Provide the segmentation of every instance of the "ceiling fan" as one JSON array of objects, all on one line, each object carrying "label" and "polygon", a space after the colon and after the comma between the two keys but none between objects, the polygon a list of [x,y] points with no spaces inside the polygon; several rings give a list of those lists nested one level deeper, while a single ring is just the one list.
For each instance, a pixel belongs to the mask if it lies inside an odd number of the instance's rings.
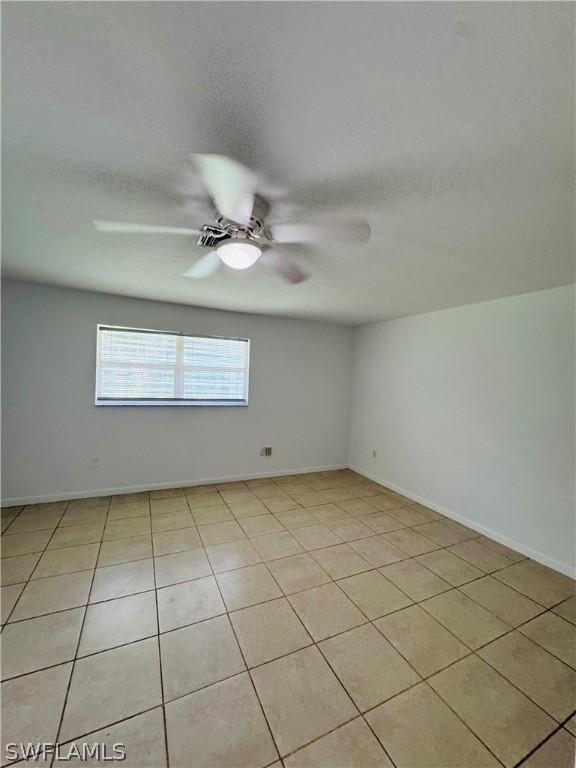
[{"label": "ceiling fan", "polygon": [[342,220],[270,222],[266,220],[270,210],[270,203],[257,193],[257,177],[254,172],[227,156],[215,154],[194,154],[192,158],[215,208],[217,223],[204,225],[202,229],[109,221],[94,221],[95,228],[105,233],[144,234],[173,234],[197,237],[197,246],[213,249],[199,259],[184,273],[185,277],[198,279],[211,276],[223,263],[234,269],[246,269],[260,261],[274,268],[282,278],[293,284],[302,282],[309,276],[284,255],[274,248],[275,244],[292,243],[347,242],[356,243],[367,242],[370,237],[370,228],[366,219],[358,218]]}]

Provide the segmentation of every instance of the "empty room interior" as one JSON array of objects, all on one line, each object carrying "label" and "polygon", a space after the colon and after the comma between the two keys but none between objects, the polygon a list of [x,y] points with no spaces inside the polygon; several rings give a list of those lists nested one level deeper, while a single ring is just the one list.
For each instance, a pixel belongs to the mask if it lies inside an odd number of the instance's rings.
[{"label": "empty room interior", "polygon": [[1,764],[78,765],[171,768],[574,768],[576,733],[575,455],[575,4],[568,2],[173,2],[2,2],[2,225]]}]

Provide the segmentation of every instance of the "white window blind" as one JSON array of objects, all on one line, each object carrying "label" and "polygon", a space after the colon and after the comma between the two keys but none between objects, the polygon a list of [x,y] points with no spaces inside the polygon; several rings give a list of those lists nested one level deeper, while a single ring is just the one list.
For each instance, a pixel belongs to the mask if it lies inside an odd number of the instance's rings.
[{"label": "white window blind", "polygon": [[246,405],[248,400],[249,341],[245,339],[205,337],[148,330],[99,325],[97,344],[96,405]]}]

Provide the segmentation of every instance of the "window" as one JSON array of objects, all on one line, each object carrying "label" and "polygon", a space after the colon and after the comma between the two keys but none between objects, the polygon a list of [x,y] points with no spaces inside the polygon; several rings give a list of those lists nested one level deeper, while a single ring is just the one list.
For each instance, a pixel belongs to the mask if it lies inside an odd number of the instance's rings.
[{"label": "window", "polygon": [[199,336],[139,329],[99,325],[97,343],[96,405],[178,405],[193,406],[212,405],[245,406],[248,400],[249,340]]}]

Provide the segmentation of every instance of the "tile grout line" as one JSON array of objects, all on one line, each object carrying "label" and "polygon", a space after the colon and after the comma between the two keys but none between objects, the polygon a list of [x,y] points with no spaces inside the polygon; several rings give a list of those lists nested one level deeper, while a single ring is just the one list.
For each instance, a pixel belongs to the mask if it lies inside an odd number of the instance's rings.
[{"label": "tile grout line", "polygon": [[[347,722],[351,722],[359,717],[365,722],[367,726],[376,738],[386,755],[391,761],[393,766],[397,766],[380,740],[376,735],[364,717],[364,714],[353,698],[351,694],[346,687],[333,667],[329,660],[323,652],[319,644],[319,643],[331,638],[325,638],[320,641],[314,641],[315,646],[329,668],[348,697],[352,704],[356,709],[358,713],[353,719]],[[362,624],[340,634],[362,627],[372,625],[369,619],[368,623]],[[329,731],[330,734],[347,723],[344,723]],[[314,743],[328,734],[323,734],[309,744]],[[309,745],[307,744],[297,749],[302,749]],[[356,607],[365,615],[357,605]],[[342,592],[344,591],[340,588]]]},{"label": "tile grout line", "polygon": [[518,768],[522,765],[538,750],[546,743],[552,739],[556,734],[564,730],[572,736],[574,736],[565,727],[566,723],[574,716],[574,712],[573,714],[564,719],[557,728],[550,733],[529,752],[517,762],[514,766],[514,768]]},{"label": "tile grout line", "polygon": [[[6,619],[3,626],[6,627],[9,623],[11,617],[18,605],[34,574],[39,565],[41,560],[57,530],[58,524],[54,528],[45,545],[44,548],[40,554],[36,563],[32,569],[26,581],[21,583],[25,583],[16,601]],[[61,514],[59,520],[61,520],[71,502],[68,502]],[[36,554],[35,552],[30,554]]]},{"label": "tile grout line", "polygon": [[[431,687],[428,682],[428,679],[431,675],[425,678],[419,673],[408,659],[399,653],[399,654],[418,678],[416,682],[387,698],[379,702],[372,707],[370,707],[363,711],[359,710],[362,717],[376,737],[387,755],[388,753],[383,743],[370,726],[365,716],[368,713],[373,711],[388,701],[390,701],[409,690],[423,683]],[[465,728],[477,738],[496,759],[498,759],[491,749],[483,742],[477,734],[475,734],[471,727],[464,722],[458,713],[454,712],[456,716],[463,724]],[[373,626],[374,628],[383,638],[394,651],[398,652],[397,650],[384,634],[374,623],[373,621],[369,620],[369,626]],[[346,688],[333,668],[328,659],[323,652],[321,647],[318,644],[318,649],[331,669],[332,671],[346,691],[348,692]],[[469,656],[474,654],[472,653],[463,658],[469,658]],[[452,663],[456,664],[461,658]],[[366,626],[364,623],[359,626]],[[341,632],[340,634],[345,634],[345,632]],[[361,610],[359,606],[357,606],[359,610]]]},{"label": "tile grout line", "polygon": [[365,724],[376,740],[379,745],[381,746],[385,753],[388,757],[391,763],[394,768],[398,768],[397,763],[393,759],[389,752],[386,749],[383,743],[376,733],[372,726],[365,717],[363,713],[361,716],[362,720]]},{"label": "tile grout line", "polygon": [[[284,759],[336,730],[344,725],[357,719],[361,714],[358,708],[349,693],[333,670],[331,666],[322,653],[317,643],[311,635],[301,618],[292,605],[281,586],[270,570],[267,562],[263,562],[264,567],[277,585],[281,593],[281,597],[276,599],[280,599],[285,600],[290,607],[290,609],[310,639],[310,644],[296,650],[268,660],[250,668],[246,662],[245,656],[237,637],[233,622],[229,619],[233,631],[239,648],[247,668],[253,687],[274,742],[281,763],[284,764]],[[267,714],[259,696],[251,674],[251,669],[256,669],[283,658],[285,658],[295,653],[309,648],[315,648],[321,656],[326,662],[338,681],[339,684],[351,703],[356,709],[358,714],[344,723],[340,723],[339,725],[304,745],[299,746],[298,749],[283,755],[277,745],[269,723]],[[240,611],[248,609],[257,605],[261,605],[271,601],[265,601],[263,602],[250,605],[236,610]],[[215,579],[218,584],[215,574],[214,574]]]},{"label": "tile grout line", "polygon": [[[22,505],[18,511],[10,520],[6,526],[0,533],[1,536],[5,535],[8,530],[12,525],[17,518],[19,518],[25,508],[25,505]],[[0,520],[1,522],[1,518],[0,516]]]},{"label": "tile grout line", "polygon": [[228,609],[217,578],[209,558],[207,557],[215,584],[218,590],[219,595],[226,612],[227,619],[243,661],[244,665],[246,671],[259,706],[275,750],[278,757],[283,764],[281,754],[270,724],[269,720],[259,696],[242,648],[237,636],[233,623],[230,618]]},{"label": "tile grout line", "polygon": [[[542,743],[549,739],[554,733],[562,727],[562,724],[558,725],[558,720],[554,717],[502,673],[479,655],[479,651],[515,631],[518,627],[513,627],[508,631],[482,645],[475,649],[471,649],[471,653],[453,662],[429,676],[424,680],[435,694],[436,693],[446,705],[486,747],[492,751],[476,733],[462,719],[458,713],[444,697],[430,685],[429,680],[433,677],[456,665],[460,661],[468,659],[472,656],[476,656],[479,660],[484,662],[517,691],[526,698],[548,717],[552,720],[557,727],[550,733],[545,738]],[[538,745],[519,761],[521,763],[540,746]],[[560,659],[552,654],[549,654],[554,658],[561,663],[565,665],[568,669],[573,669]],[[521,626],[533,620],[529,619],[517,626]],[[549,653],[547,650],[538,645],[543,651]],[[544,613],[550,612],[551,609],[547,609]],[[566,719],[569,720],[572,714]]]},{"label": "tile grout line", "polygon": [[150,525],[150,533],[152,544],[152,564],[154,584],[154,600],[156,613],[157,643],[159,668],[161,701],[163,723],[164,737],[164,747],[165,751],[166,767],[169,768],[170,764],[170,758],[168,740],[168,733],[165,704],[164,681],[164,676],[162,664],[162,658],[161,639],[157,581],[156,572],[156,559],[154,556],[154,549],[153,528],[150,502],[148,502],[150,515],[149,519]]},{"label": "tile grout line", "polygon": [[[80,646],[82,639],[86,618],[88,612],[89,602],[85,605],[77,641],[74,656],[72,660],[72,666],[69,678],[62,708],[54,741],[58,745],[60,741],[60,735],[67,707],[70,690],[76,667]],[[106,513],[106,517],[97,555],[96,562],[97,564],[102,544],[104,531],[111,503],[111,499],[109,499]],[[94,568],[93,572],[87,600],[89,601],[93,586],[97,568]],[[56,754],[54,754],[51,763],[52,768],[56,759]]]},{"label": "tile grout line", "polygon": [[[289,758],[301,751],[316,743],[322,739],[334,733],[341,728],[359,719],[363,719],[362,715],[358,710],[355,715],[336,726],[332,728],[328,731],[301,745],[284,755],[281,759],[282,760]],[[350,696],[346,690],[345,690],[346,693],[350,699]],[[352,705],[356,706],[352,700]],[[396,764],[392,763],[395,768]],[[387,756],[388,753],[384,750]],[[341,685],[340,681],[337,682]],[[379,739],[378,741],[380,745]]]},{"label": "tile grout line", "polygon": [[140,716],[161,708],[161,704],[157,704],[142,710],[140,710],[127,716],[96,729],[75,736],[65,741],[58,742],[59,745],[65,745],[70,744],[100,731],[115,727]]}]

